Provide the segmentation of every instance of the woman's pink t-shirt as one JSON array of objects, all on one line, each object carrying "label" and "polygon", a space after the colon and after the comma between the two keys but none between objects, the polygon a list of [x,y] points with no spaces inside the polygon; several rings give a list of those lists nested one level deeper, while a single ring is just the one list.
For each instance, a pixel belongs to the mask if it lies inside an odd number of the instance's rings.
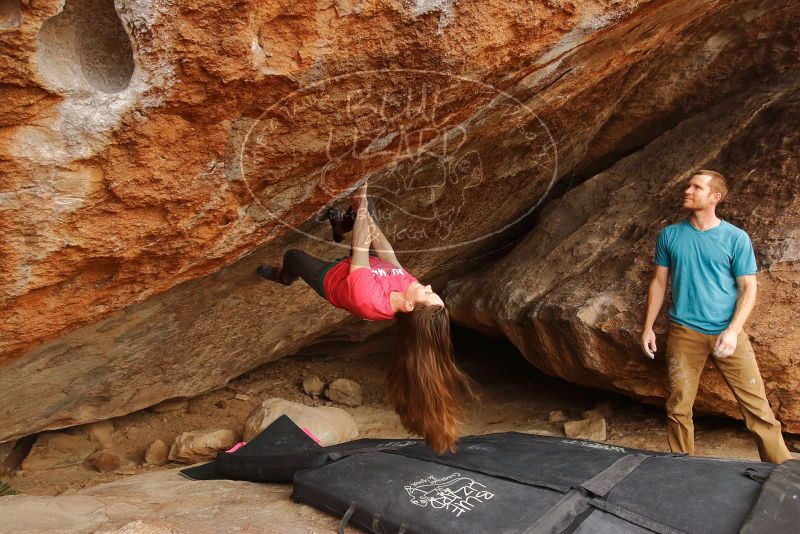
[{"label": "woman's pink t-shirt", "polygon": [[329,301],[335,306],[346,310],[367,320],[390,320],[395,317],[390,304],[390,292],[395,291],[405,291],[411,283],[417,279],[402,268],[373,256],[369,256],[370,268],[362,267],[350,273],[351,257],[348,256],[331,267],[324,276],[323,289]]}]

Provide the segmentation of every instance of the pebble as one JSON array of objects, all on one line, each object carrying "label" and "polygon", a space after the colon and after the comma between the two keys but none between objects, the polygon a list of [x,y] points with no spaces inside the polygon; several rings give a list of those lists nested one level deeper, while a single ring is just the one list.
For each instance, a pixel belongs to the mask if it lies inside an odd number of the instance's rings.
[{"label": "pebble", "polygon": [[91,460],[97,470],[102,473],[113,471],[119,468],[121,463],[119,457],[109,451],[103,450],[92,455]]},{"label": "pebble", "polygon": [[568,419],[564,412],[560,410],[555,411],[550,411],[548,418],[548,422],[551,424],[560,424],[568,421]]},{"label": "pebble", "polygon": [[151,465],[162,466],[166,464],[168,460],[169,448],[164,441],[157,439],[150,444],[145,453],[144,458],[145,463]]},{"label": "pebble", "polygon": [[606,426],[606,419],[584,419],[564,423],[564,430],[566,437],[576,439],[582,439],[594,441],[604,441],[607,439]]},{"label": "pebble", "polygon": [[304,378],[302,383],[302,387],[305,394],[316,397],[322,395],[324,388],[325,384],[317,375],[311,375]]},{"label": "pebble", "polygon": [[357,407],[362,405],[363,401],[361,388],[359,384],[352,380],[344,378],[337,378],[330,383],[325,391],[325,396],[329,399],[337,403],[352,407]]},{"label": "pebble", "polygon": [[185,432],[176,437],[170,449],[168,456],[169,460],[185,463],[194,463],[214,459],[218,451],[228,449],[238,442],[238,435],[234,430],[226,429],[206,429],[194,431]]}]

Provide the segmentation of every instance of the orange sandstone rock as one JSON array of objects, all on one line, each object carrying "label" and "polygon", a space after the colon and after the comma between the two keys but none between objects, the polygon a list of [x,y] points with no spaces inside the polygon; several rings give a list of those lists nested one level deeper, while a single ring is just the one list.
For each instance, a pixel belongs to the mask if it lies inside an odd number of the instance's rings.
[{"label": "orange sandstone rock", "polygon": [[216,0],[172,4],[124,3],[117,9],[107,0],[15,2],[0,18],[0,303],[0,440],[125,414],[169,398],[190,396],[218,387],[244,371],[296,351],[319,336],[358,322],[340,310],[333,310],[306,286],[273,287],[252,275],[257,263],[278,261],[290,245],[331,260],[348,252],[331,242],[321,212],[368,175],[389,236],[411,273],[438,283],[473,269],[492,251],[503,246],[542,202],[653,140],[683,119],[752,84],[797,69],[798,6],[788,0],[719,2],[688,0],[657,2],[590,0],[538,2],[331,2],[252,2],[234,5]]}]

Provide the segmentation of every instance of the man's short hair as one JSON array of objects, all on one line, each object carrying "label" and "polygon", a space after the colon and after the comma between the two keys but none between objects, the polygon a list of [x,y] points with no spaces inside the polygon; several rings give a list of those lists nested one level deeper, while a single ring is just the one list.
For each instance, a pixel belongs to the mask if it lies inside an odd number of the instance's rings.
[{"label": "man's short hair", "polygon": [[711,177],[710,187],[713,194],[717,192],[721,194],[720,203],[724,200],[728,192],[727,181],[720,173],[710,170],[696,170],[693,175],[706,175]]}]

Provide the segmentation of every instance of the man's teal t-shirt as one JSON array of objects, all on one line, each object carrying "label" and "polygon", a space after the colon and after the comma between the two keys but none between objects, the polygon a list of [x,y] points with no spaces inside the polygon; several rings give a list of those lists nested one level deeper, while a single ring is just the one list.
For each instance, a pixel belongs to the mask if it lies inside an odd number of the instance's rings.
[{"label": "man's teal t-shirt", "polygon": [[672,280],[672,305],[668,313],[671,320],[705,334],[719,334],[728,326],[733,317],[737,300],[738,288],[735,277],[756,274],[758,270],[750,238],[745,231],[723,220],[715,227],[705,231],[698,230],[687,219],[666,227],[659,233],[654,260],[655,265],[668,267]]}]

